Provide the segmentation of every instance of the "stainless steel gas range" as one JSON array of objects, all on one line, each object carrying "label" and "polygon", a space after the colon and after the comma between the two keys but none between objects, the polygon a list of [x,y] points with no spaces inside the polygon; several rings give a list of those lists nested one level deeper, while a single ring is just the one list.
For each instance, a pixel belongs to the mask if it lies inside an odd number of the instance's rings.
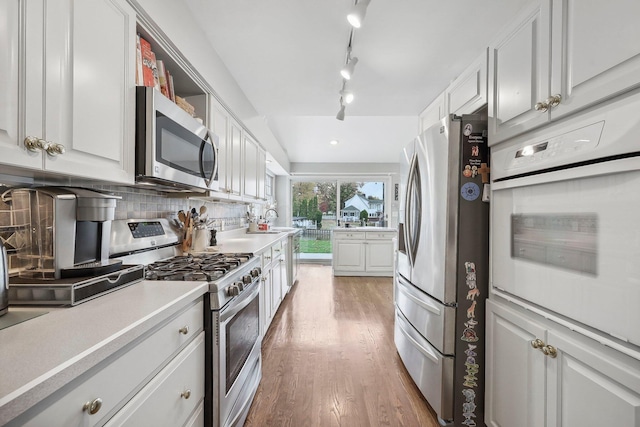
[{"label": "stainless steel gas range", "polygon": [[145,280],[194,281],[208,281],[209,293],[205,295],[205,311],[204,315],[205,333],[205,425],[226,427],[243,425],[261,378],[261,338],[259,332],[259,294],[261,273],[259,258],[247,253],[229,253],[207,252],[183,255],[179,246],[180,230],[174,228],[168,220],[132,220],[114,221],[112,228],[112,258],[120,258],[126,263],[145,263]]}]

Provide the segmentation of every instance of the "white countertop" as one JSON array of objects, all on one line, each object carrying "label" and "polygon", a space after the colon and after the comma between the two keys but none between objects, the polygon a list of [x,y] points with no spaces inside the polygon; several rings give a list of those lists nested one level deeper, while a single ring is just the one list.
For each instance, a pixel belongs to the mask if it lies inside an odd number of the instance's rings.
[{"label": "white countertop", "polygon": [[[64,308],[36,307],[37,310],[50,310],[46,314],[0,330],[0,426],[4,424],[78,377],[145,333],[156,325],[188,305],[208,290],[207,282],[159,281],[142,281],[73,307]],[[26,308],[15,308],[15,310],[29,310]]]},{"label": "white countertop", "polygon": [[398,229],[387,227],[375,227],[357,226],[359,227],[355,227],[335,228],[331,230],[334,232],[339,232],[362,231],[369,231],[378,232],[382,231],[389,232],[396,232],[397,230]]},{"label": "white countertop", "polygon": [[219,232],[217,236],[218,245],[213,247],[208,247],[206,251],[215,252],[224,252],[228,253],[237,252],[253,253],[255,255],[262,253],[273,244],[279,241],[287,238],[291,234],[295,234],[300,229],[283,227],[271,229],[279,233],[263,233],[257,232],[247,233],[245,229],[235,230],[227,232]]}]

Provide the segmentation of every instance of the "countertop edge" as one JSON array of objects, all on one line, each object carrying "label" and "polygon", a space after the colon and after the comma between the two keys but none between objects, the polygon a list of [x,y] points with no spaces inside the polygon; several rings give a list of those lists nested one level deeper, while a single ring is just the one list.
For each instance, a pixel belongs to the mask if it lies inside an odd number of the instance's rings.
[{"label": "countertop edge", "polygon": [[[193,284],[179,296],[158,306],[125,327],[119,329],[109,336],[79,352],[76,356],[66,360],[53,368],[16,388],[12,391],[0,397],[0,425],[4,425],[38,404],[61,388],[80,377],[164,321],[190,304],[208,291],[208,284],[204,282],[189,282]],[[152,286],[155,282],[142,281],[84,304],[99,303],[104,303],[108,296],[127,291],[135,287]]]}]

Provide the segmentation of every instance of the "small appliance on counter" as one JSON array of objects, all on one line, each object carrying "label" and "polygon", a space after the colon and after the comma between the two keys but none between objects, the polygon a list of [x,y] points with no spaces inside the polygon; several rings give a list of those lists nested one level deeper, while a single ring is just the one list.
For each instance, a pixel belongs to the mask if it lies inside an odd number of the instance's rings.
[{"label": "small appliance on counter", "polygon": [[124,266],[121,260],[109,259],[111,224],[115,214],[116,201],[120,197],[80,188],[54,187],[36,187],[32,188],[17,188],[10,190],[12,211],[17,238],[22,243],[18,245],[17,258],[19,265],[18,277],[10,277],[9,300],[11,304],[73,305],[93,298],[142,278],[144,266]]},{"label": "small appliance on counter", "polygon": [[9,278],[8,273],[9,268],[6,248],[3,243],[0,242],[0,247],[1,251],[0,256],[0,316],[1,316],[7,313],[9,304],[8,289]]}]

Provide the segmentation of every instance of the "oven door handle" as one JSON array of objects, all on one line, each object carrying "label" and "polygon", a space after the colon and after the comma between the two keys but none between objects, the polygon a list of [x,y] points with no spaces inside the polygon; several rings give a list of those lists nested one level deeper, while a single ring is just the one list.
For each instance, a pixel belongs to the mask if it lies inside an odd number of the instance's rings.
[{"label": "oven door handle", "polygon": [[220,322],[223,323],[230,319],[247,306],[258,296],[260,290],[260,286],[257,282],[248,293],[244,292],[240,301],[236,303],[233,303],[231,307],[221,310],[220,315]]}]

